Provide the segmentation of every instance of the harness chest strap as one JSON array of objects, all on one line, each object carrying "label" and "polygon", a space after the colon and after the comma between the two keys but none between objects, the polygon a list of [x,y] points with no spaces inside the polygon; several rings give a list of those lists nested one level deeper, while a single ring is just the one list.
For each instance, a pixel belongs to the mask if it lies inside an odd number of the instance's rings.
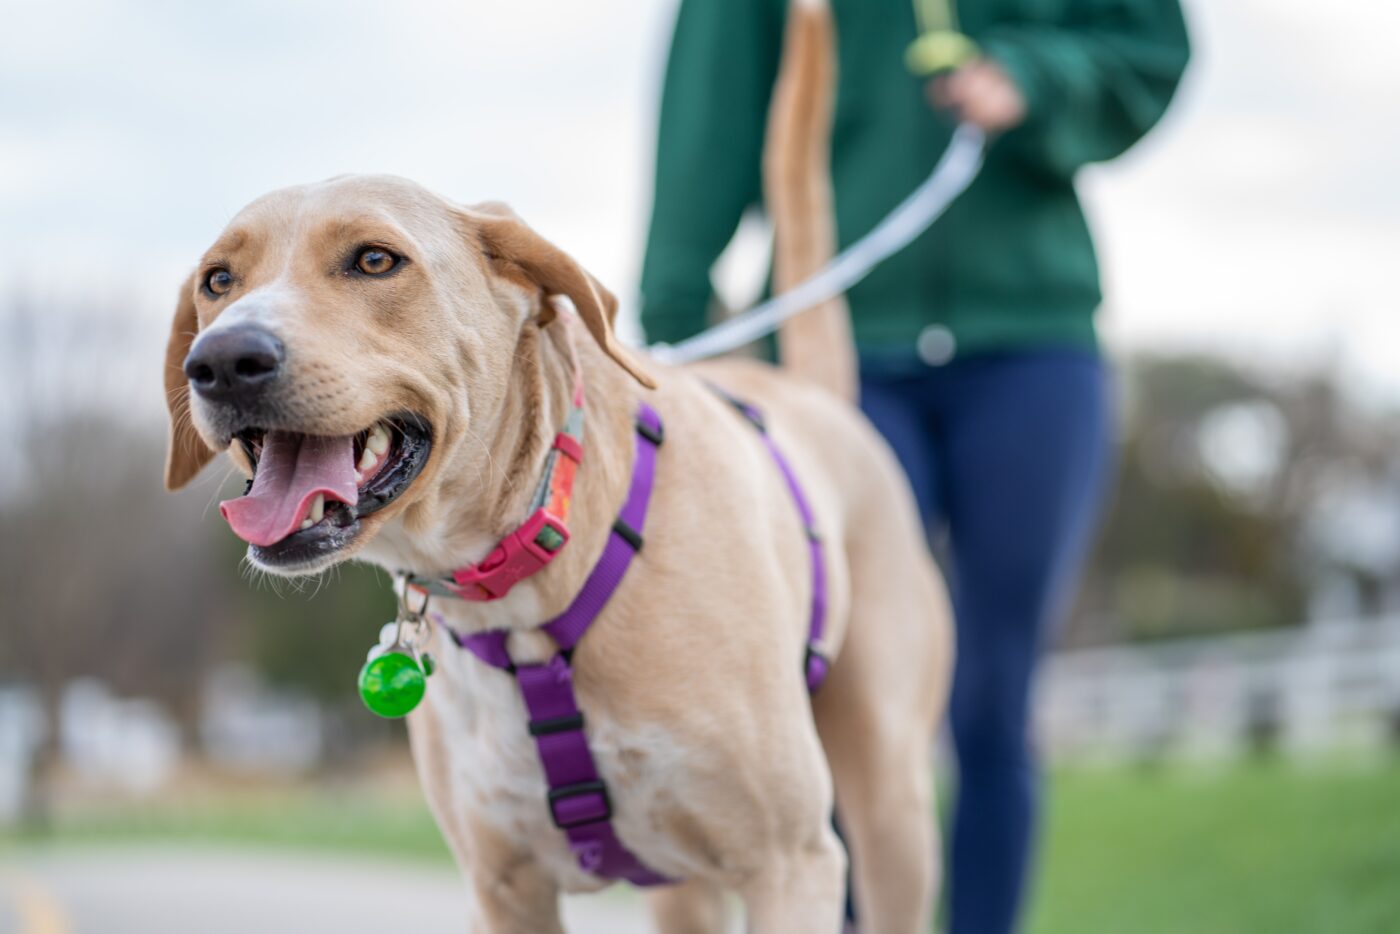
[{"label": "harness chest strap", "polygon": [[810,608],[808,636],[804,660],[804,674],[809,692],[814,693],[822,684],[830,670],[830,662],[821,646],[825,628],[827,601],[827,587],[823,544],[815,524],[815,516],[792,467],[769,433],[761,411],[712,385],[713,390],[737,409],[756,429],[783,477],[799,514],[807,538],[812,570],[812,592]]},{"label": "harness chest strap", "polygon": [[[642,544],[649,501],[654,482],[657,450],[665,437],[661,419],[654,409],[641,403],[636,419],[636,453],[628,496],[609,535],[604,552],[571,604],[562,614],[540,627],[554,639],[560,650],[547,664],[514,664],[507,649],[508,630],[492,630],[465,636],[448,629],[453,640],[488,664],[513,674],[518,683],[530,718],[528,727],[536,745],[548,786],[548,805],[553,822],[565,833],[582,869],[605,878],[625,879],[641,887],[674,882],[646,867],[622,842],[613,828],[611,799],[588,745],[584,718],[573,689],[571,663],[572,651],[608,602]],[[809,691],[816,691],[828,673],[829,663],[818,647],[825,629],[826,585],[822,543],[813,528],[814,516],[793,471],[767,432],[759,411],[721,393],[755,426],[788,485],[806,531],[813,570],[813,587],[804,675]]]},{"label": "harness chest strap", "polygon": [[485,662],[515,675],[530,718],[529,725],[548,785],[548,805],[554,824],[564,831],[582,870],[605,877],[625,879],[641,887],[672,882],[647,868],[619,839],[612,823],[612,803],[588,744],[583,718],[573,687],[569,658],[580,639],[611,597],[640,547],[655,474],[656,451],[663,438],[662,421],[654,409],[642,403],[636,418],[636,453],[628,495],[599,560],[569,607],[559,616],[542,626],[561,649],[547,664],[513,664],[506,646],[508,630],[493,630],[465,636],[452,632],[453,640]]}]

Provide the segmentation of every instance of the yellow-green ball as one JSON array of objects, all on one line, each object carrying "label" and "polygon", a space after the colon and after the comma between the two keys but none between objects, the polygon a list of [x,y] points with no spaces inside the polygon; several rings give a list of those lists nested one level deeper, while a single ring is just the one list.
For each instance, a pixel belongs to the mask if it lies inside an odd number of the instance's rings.
[{"label": "yellow-green ball", "polygon": [[386,718],[402,717],[414,709],[421,701],[425,692],[425,675],[416,661],[408,655],[395,651],[382,654],[366,662],[359,675],[359,690],[366,707],[376,715]]}]

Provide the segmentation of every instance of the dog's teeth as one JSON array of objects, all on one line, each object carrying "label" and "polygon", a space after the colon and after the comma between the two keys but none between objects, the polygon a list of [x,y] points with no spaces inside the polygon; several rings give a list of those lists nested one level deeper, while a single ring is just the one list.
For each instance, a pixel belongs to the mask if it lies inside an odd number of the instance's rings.
[{"label": "dog's teeth", "polygon": [[355,481],[357,486],[363,483],[365,478],[362,472],[357,469],[354,473]]},{"label": "dog's teeth", "polygon": [[386,426],[382,422],[375,424],[368,436],[366,443],[366,449],[382,457],[390,448],[390,435]]},{"label": "dog's teeth", "polygon": [[324,494],[317,494],[311,505],[309,520],[312,524],[319,522],[324,518],[325,504],[325,499]]},{"label": "dog's teeth", "polygon": [[300,530],[305,530],[310,528],[315,524],[310,518],[306,518],[300,525]]},{"label": "dog's teeth", "polygon": [[364,451],[358,465],[359,470],[363,472],[367,472],[374,467],[378,460],[377,456],[371,447],[367,446]]}]

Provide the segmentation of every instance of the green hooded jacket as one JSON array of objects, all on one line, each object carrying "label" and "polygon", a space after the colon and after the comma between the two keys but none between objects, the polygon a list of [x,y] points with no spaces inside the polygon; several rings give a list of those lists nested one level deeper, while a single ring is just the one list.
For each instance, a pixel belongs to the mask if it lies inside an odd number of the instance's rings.
[{"label": "green hooded jacket", "polygon": [[[1178,0],[959,0],[956,23],[1018,83],[1027,103],[1027,120],[992,144],[981,175],[928,232],[872,272],[848,294],[857,342],[864,353],[907,352],[932,330],[957,353],[1048,344],[1095,345],[1093,314],[1101,299],[1096,254],[1072,183],[1078,167],[1122,154],[1157,122],[1168,106],[1188,59],[1188,38]],[[761,157],[769,100],[778,65],[787,0],[682,0],[663,88],[652,220],[642,276],[642,322],[650,340],[675,343],[706,326],[713,295],[709,272],[747,209],[761,204]],[[952,123],[929,107],[923,83],[905,67],[905,51],[919,33],[911,0],[832,0],[838,43],[838,84],[831,151],[838,235],[842,247],[864,234],[925,179],[949,142]]]}]

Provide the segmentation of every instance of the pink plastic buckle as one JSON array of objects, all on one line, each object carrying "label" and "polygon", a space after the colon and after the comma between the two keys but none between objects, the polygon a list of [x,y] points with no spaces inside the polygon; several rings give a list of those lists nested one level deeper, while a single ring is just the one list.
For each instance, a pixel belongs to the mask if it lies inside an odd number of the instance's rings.
[{"label": "pink plastic buckle", "polygon": [[552,561],[570,537],[564,521],[552,515],[541,506],[519,528],[502,540],[495,550],[478,564],[458,569],[452,573],[462,599],[479,602],[490,602],[504,597],[517,583],[535,573]]}]

